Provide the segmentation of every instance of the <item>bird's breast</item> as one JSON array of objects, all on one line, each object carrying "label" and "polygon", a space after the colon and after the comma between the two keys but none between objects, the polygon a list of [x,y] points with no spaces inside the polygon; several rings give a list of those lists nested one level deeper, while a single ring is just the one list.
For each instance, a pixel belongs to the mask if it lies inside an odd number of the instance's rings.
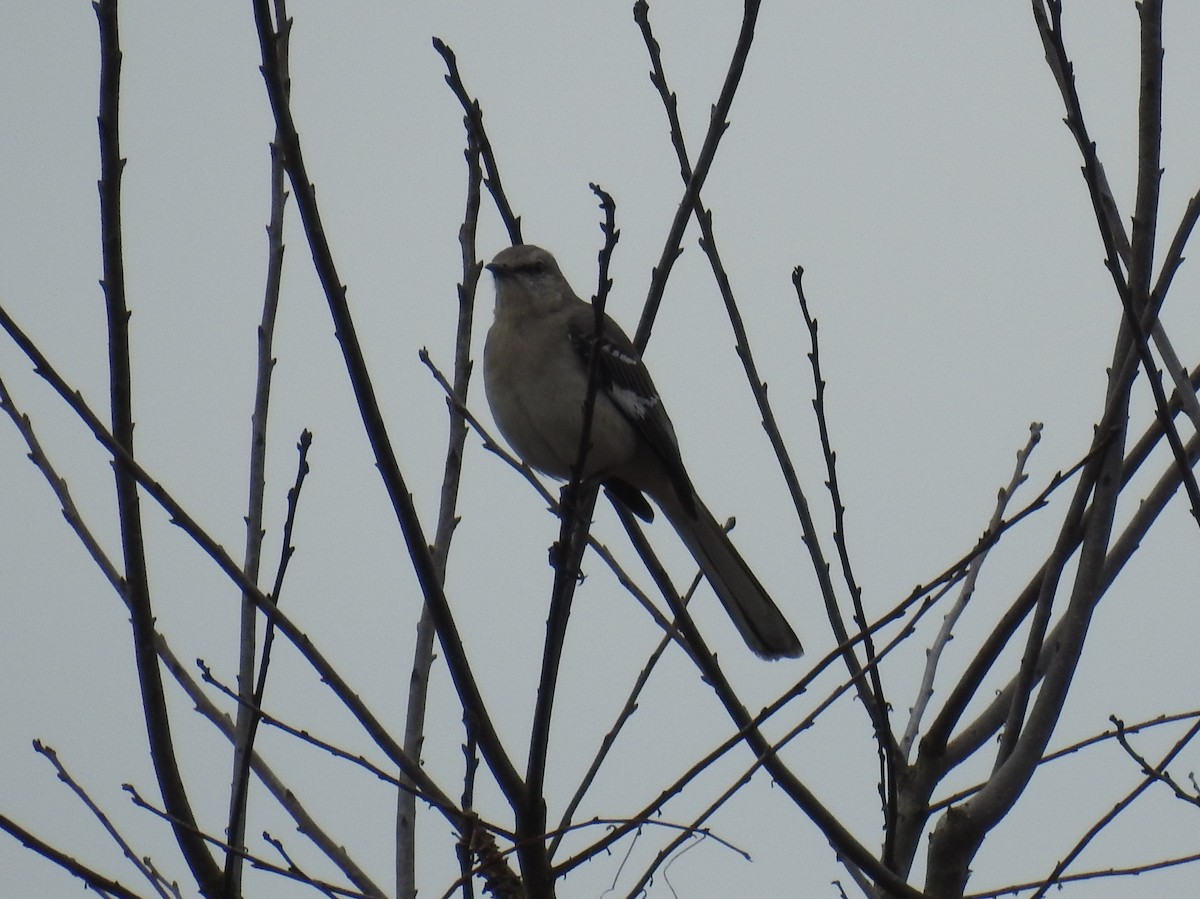
[{"label": "bird's breast", "polygon": [[[484,379],[487,398],[497,424],[507,441],[524,461],[547,474],[564,479],[569,478],[579,453],[587,380],[582,365],[565,339],[560,344],[546,345],[530,340],[528,335],[512,336],[497,322],[489,332],[484,351]],[[615,469],[632,459],[638,448],[634,429],[603,390],[596,391],[586,468],[587,477]]]}]

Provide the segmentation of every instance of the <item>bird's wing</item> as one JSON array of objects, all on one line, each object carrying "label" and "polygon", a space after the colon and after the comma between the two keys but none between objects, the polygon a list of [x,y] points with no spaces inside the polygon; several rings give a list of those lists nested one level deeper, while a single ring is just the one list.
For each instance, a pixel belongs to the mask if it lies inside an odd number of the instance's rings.
[{"label": "bird's wing", "polygon": [[[605,315],[598,345],[597,388],[604,391],[631,423],[663,463],[682,505],[691,513],[695,512],[693,489],[682,462],[674,429],[647,369],[632,343],[612,320]],[[584,306],[569,322],[568,331],[571,342],[587,369],[596,338],[596,326],[594,312],[590,306]]]}]

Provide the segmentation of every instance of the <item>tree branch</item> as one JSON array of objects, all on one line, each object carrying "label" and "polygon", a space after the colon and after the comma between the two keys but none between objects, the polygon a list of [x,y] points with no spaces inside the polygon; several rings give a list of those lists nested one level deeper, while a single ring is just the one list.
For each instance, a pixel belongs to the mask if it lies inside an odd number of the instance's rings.
[{"label": "tree branch", "polygon": [[[220,894],[221,872],[202,840],[195,837],[195,819],[177,762],[155,644],[154,614],[152,609],[136,480],[123,458],[114,459],[114,474],[135,658],[152,761],[165,806],[172,815],[174,835],[202,894],[213,899]],[[108,322],[111,414],[113,438],[124,454],[133,457],[132,375],[130,362],[129,313],[126,303],[121,220],[121,179],[125,161],[120,157],[119,106],[122,55],[119,38],[117,0],[101,0],[93,4],[98,21],[101,50],[99,118],[101,177],[99,183],[103,280]]]},{"label": "tree branch", "polygon": [[321,220],[313,186],[309,181],[277,58],[275,36],[266,0],[254,0],[253,6],[263,64],[262,71],[284,152],[285,162],[318,275],[328,303],[365,430],[426,602],[432,613],[451,677],[476,731],[484,758],[509,802],[518,805],[525,803],[526,789],[497,732],[467,658],[448,599],[443,590],[410,493],[393,450],[360,345],[343,286],[339,278]]}]

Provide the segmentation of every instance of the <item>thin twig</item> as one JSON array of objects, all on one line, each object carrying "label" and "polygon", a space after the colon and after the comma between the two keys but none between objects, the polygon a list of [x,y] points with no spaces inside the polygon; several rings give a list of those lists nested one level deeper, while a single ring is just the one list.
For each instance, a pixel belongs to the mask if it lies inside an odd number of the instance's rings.
[{"label": "thin twig", "polygon": [[274,837],[268,832],[264,831],[261,837],[276,850],[287,864],[287,870],[294,873],[302,880],[308,883],[331,899],[336,899],[336,893],[322,885],[314,878],[306,873],[299,867],[285,848],[281,840]]},{"label": "thin twig", "polygon": [[[275,362],[272,351],[276,317],[280,298],[284,253],[283,230],[287,196],[284,169],[277,143],[270,145],[270,175],[271,195],[269,219],[267,226],[268,250],[262,315],[257,332],[257,358],[255,388],[251,426],[245,548],[243,568],[248,580],[258,582],[264,535],[263,516],[266,486],[266,457],[271,380]],[[241,695],[246,698],[255,697],[253,704],[239,706],[233,756],[227,838],[233,846],[243,847],[247,816],[250,773],[249,759],[255,736],[255,723],[250,707],[261,705],[261,696],[255,688],[254,675],[256,648],[257,608],[249,597],[243,597],[241,608],[238,682]],[[280,68],[287,83],[288,42],[291,31],[284,0],[275,0]],[[224,885],[226,899],[237,899],[241,894],[242,866],[241,857],[235,853],[225,858]],[[260,672],[260,683],[266,677],[265,657]]]},{"label": "thin twig", "polygon": [[1077,858],[1091,841],[1118,816],[1128,808],[1136,799],[1159,779],[1155,772],[1164,770],[1174,759],[1200,732],[1200,720],[1198,720],[1187,731],[1168,751],[1157,765],[1107,813],[1099,819],[1058,863],[1030,899],[1039,899],[1053,887],[1062,881],[1062,876],[1071,863]]},{"label": "thin twig", "polygon": [[[633,833],[637,837],[644,828],[658,828],[681,833],[686,837],[698,836],[716,843],[745,859],[750,860],[750,853],[711,830],[665,820],[659,817],[640,820],[596,817],[584,822],[575,823],[562,830],[556,830],[547,835],[558,841],[569,833],[596,828],[608,829],[619,828],[623,836]],[[467,885],[471,876],[483,874],[486,867],[497,859],[515,853],[517,849],[513,848],[503,852],[490,853],[473,868],[467,871],[441,895],[447,899],[459,888]]]},{"label": "thin twig", "polygon": [[[927,652],[926,666],[901,744],[901,751],[904,757],[908,758],[919,730],[921,719],[933,694],[933,684],[941,657],[953,634],[957,622],[973,594],[978,575],[989,550],[985,550],[972,558],[958,598],[944,617],[941,629]],[[1040,440],[1042,425],[1035,422],[1030,425],[1030,435],[1025,447],[1017,452],[1017,461],[1010,482],[998,492],[996,508],[984,534],[990,533],[1001,525],[1004,513],[1020,485],[1027,479],[1025,468],[1030,455]]]},{"label": "thin twig", "polygon": [[[467,169],[467,185],[464,218],[459,230],[462,277],[457,289],[458,317],[455,333],[454,385],[448,385],[447,408],[449,415],[446,450],[433,548],[434,565],[444,585],[451,543],[458,522],[457,501],[468,428],[461,409],[465,408],[473,364],[470,355],[476,293],[482,269],[476,249],[476,241],[483,175],[480,165],[479,136],[467,118],[465,158]],[[431,610],[426,602],[422,608],[415,630],[412,668],[409,681],[405,720],[404,747],[411,758],[420,759],[424,740],[426,707],[430,675],[435,657],[436,630]],[[415,796],[403,790],[397,796],[396,882],[398,899],[414,899],[417,893],[416,874],[416,845],[417,809]]]},{"label": "thin twig", "polygon": [[[1129,734],[1123,722],[1115,716],[1110,716],[1110,720],[1114,723],[1116,730],[1116,738],[1119,744],[1132,759],[1137,762],[1143,773],[1167,786],[1177,798],[1189,804],[1200,806],[1200,797],[1184,789],[1166,770],[1166,762],[1158,766],[1153,765],[1140,753],[1134,749],[1128,738]],[[1190,737],[1184,742],[1190,742]],[[1179,751],[1184,747],[1178,746]]]},{"label": "thin twig", "polygon": [[[681,241],[688,222],[699,203],[700,192],[713,162],[721,138],[728,127],[727,118],[739,85],[753,40],[761,0],[745,0],[741,25],[720,94],[712,107],[708,128],[693,168],[684,155],[680,162],[681,174],[686,186],[670,227],[658,265],[653,270],[648,294],[633,342],[640,353],[645,350],[674,262],[682,252]],[[638,0],[633,7],[634,18],[642,28],[653,59],[658,55],[658,47],[649,31],[647,2]],[[683,148],[680,130],[677,149]],[[669,106],[674,106],[674,95],[670,94]]]},{"label": "thin twig", "polygon": [[[856,653],[847,650],[845,661],[872,723],[880,766],[879,788],[885,831],[884,862],[891,866],[898,811],[896,769],[908,753],[897,741],[891,726],[887,700],[876,660],[874,643],[868,632],[863,641],[865,667],[870,673],[868,678],[859,678],[860,666]],[[825,404],[825,382],[821,372],[818,321],[811,313],[802,283],[803,269],[798,265],[793,271],[792,280],[810,340],[809,358],[813,375],[814,393],[813,406],[827,474],[826,483],[834,516],[833,538],[852,605],[854,620],[860,631],[866,632],[867,620],[862,601],[862,591],[854,574],[846,535],[845,514],[836,467],[836,456],[829,433]],[[831,584],[827,584],[827,569],[799,483],[771,414],[763,418],[769,423],[772,442],[784,471],[790,472],[794,482],[788,481],[800,514],[805,536],[826,604],[828,616],[838,641],[844,643],[848,635]],[[760,388],[754,379],[755,395],[762,394],[760,405],[768,408],[765,384]]]},{"label": "thin twig", "polygon": [[141,896],[117,882],[84,865],[71,856],[40,839],[8,817],[0,812],[0,829],[8,833],[30,850],[56,864],[83,882],[86,886],[114,899],[145,899]]},{"label": "thin twig", "polygon": [[[231,851],[238,852],[256,869],[302,883],[306,886],[325,890],[333,894],[351,899],[383,899],[379,894],[370,894],[332,884],[271,863],[260,857],[246,851],[237,849],[226,842],[202,831],[196,830],[194,836],[226,853]],[[168,812],[155,806],[144,798],[132,784],[125,783],[121,787],[130,797],[135,806],[177,826],[182,826],[181,822],[173,822]]]},{"label": "thin twig", "polygon": [[[1090,880],[1137,876],[1184,865],[1200,863],[1200,853],[1124,867],[1112,867],[1062,876],[1056,880],[1054,885],[1057,889],[1066,884],[1079,883]],[[994,890],[965,894],[963,899],[996,899],[1011,894],[1015,895],[1042,886],[1043,881],[1034,881],[1018,884],[1013,884]]]},{"label": "thin twig", "polygon": [[83,519],[71,495],[67,482],[60,476],[41,446],[28,415],[23,413],[15,404],[4,382],[0,378],[0,408],[10,416],[29,449],[28,458],[42,474],[57,498],[63,516],[80,541],[84,548],[128,608],[129,600],[123,578],[115,564],[105,552],[91,530]]},{"label": "thin twig", "polygon": [[[464,759],[464,783],[462,797],[462,807],[469,810],[475,807],[474,795],[479,762],[477,745],[471,731],[470,720],[464,717],[465,739],[462,748]],[[459,861],[463,899],[474,899],[474,886],[471,878],[474,856],[472,848],[473,837],[477,831],[473,825],[468,832],[461,834],[455,846]],[[473,820],[472,825],[477,822]]]},{"label": "thin twig", "polygon": [[[1114,728],[1077,741],[1047,754],[1040,760],[1039,765],[1043,766],[1104,742],[1115,740],[1119,732]],[[1126,725],[1124,730],[1126,734],[1132,734],[1153,728],[1182,721],[1200,719],[1200,709],[1186,712],[1160,715],[1132,725]],[[930,805],[929,810],[932,813],[959,803],[980,790],[984,784],[978,783],[940,799]]]},{"label": "thin twig", "polygon": [[[43,474],[58,498],[65,518],[126,606],[129,601],[120,575],[104,553],[79,513],[68,491],[66,482],[59,476],[41,448],[28,418],[17,409],[0,380],[0,406],[12,417],[30,448],[30,458]],[[298,828],[366,894],[383,895],[340,845],[315,822],[302,805],[295,791],[283,783],[257,753],[251,753],[250,760],[252,769],[281,806],[295,821]],[[155,633],[156,651],[164,666],[188,696],[197,711],[206,718],[232,743],[235,738],[234,723],[216,708],[191,675],[189,668],[179,660],[161,633]]]},{"label": "thin twig", "polygon": [[[566,805],[550,847],[550,854],[552,859],[564,834],[570,830],[575,812],[593,783],[625,724],[629,722],[638,708],[638,701],[653,672],[669,646],[675,642],[690,650],[680,639],[677,629],[673,628],[671,632],[665,633],[651,653],[635,680],[615,721],[603,738],[593,759],[571,798]],[[697,572],[683,600],[684,606],[689,602],[702,579],[702,572]]]},{"label": "thin twig", "polygon": [[[661,848],[639,877],[628,890],[626,895],[631,898],[645,895],[645,890],[655,872],[673,857],[677,858],[683,844],[698,837],[703,840],[714,835],[703,825],[750,782],[753,772],[758,770],[757,765],[742,777],[736,780],[693,819],[691,823],[682,827],[673,839]],[[752,861],[750,853],[733,846],[724,840],[720,843],[732,849],[745,861]],[[664,879],[667,871],[664,867]]]},{"label": "thin twig", "polygon": [[456,54],[442,39],[435,37],[431,40],[435,49],[442,57],[447,67],[446,81],[462,106],[465,114],[467,130],[474,134],[487,175],[484,183],[491,194],[513,245],[522,244],[521,219],[513,211],[503,189],[494,153],[483,124],[483,112],[478,100],[472,98],[467,91],[458,69]]},{"label": "thin twig", "polygon": [[[312,446],[313,434],[305,428],[301,433],[296,445],[297,455],[297,467],[294,481],[287,494],[286,501],[286,512],[280,540],[280,555],[270,595],[277,605],[280,601],[287,571],[295,550],[292,540],[301,492],[310,469],[308,462],[308,454]],[[266,682],[277,628],[269,619],[264,633],[262,653],[252,695],[254,707],[261,708],[264,699]]]},{"label": "thin twig", "polygon": [[164,899],[167,895],[160,883],[138,855],[116,829],[107,815],[99,807],[87,792],[66,769],[53,748],[36,739],[32,742],[34,749],[49,761],[55,769],[59,780],[66,784],[78,797],[119,847],[123,854]]},{"label": "thin twig", "polygon": [[[235,743],[235,757],[238,761],[233,787],[231,808],[237,811],[242,827],[229,830],[231,845],[240,846],[244,834],[246,807],[248,799],[250,768],[249,750],[253,749],[258,723],[257,712],[262,706],[276,631],[274,623],[268,619],[266,626],[256,680],[252,682],[248,704],[238,704],[238,719],[240,741]],[[307,456],[312,440],[311,432],[304,430],[297,445],[299,458],[296,479],[287,496],[287,512],[282,534],[281,551],[271,595],[277,605],[282,595],[283,582],[294,548],[291,542],[301,489],[309,470]],[[235,855],[226,861],[228,899],[238,899],[240,891],[232,891],[240,878],[227,873],[240,871],[241,864]],[[241,673],[239,669],[239,695],[244,697]],[[247,578],[257,581],[257,573],[252,576],[247,572]],[[240,746],[247,751],[239,755],[237,750]]]}]

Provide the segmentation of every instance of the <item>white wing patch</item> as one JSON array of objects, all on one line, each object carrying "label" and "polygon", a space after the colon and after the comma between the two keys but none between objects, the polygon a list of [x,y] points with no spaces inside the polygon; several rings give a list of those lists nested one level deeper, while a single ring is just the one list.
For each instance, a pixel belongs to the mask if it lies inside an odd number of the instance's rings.
[{"label": "white wing patch", "polygon": [[645,419],[660,402],[659,396],[647,396],[625,387],[612,384],[609,391],[611,397],[615,404],[626,414],[635,419]]},{"label": "white wing patch", "polygon": [[[660,398],[656,395],[642,392],[620,383],[624,378],[614,378],[609,387],[609,393],[615,404],[627,415],[636,420],[642,420],[648,417],[654,408],[660,404]],[[606,341],[601,344],[601,349],[615,365],[626,366],[636,375],[641,361],[635,356],[627,352],[610,342]]]},{"label": "white wing patch", "polygon": [[624,351],[612,342],[606,341],[602,341],[601,345],[602,351],[614,359],[622,363],[636,368],[639,361],[637,357]]}]

